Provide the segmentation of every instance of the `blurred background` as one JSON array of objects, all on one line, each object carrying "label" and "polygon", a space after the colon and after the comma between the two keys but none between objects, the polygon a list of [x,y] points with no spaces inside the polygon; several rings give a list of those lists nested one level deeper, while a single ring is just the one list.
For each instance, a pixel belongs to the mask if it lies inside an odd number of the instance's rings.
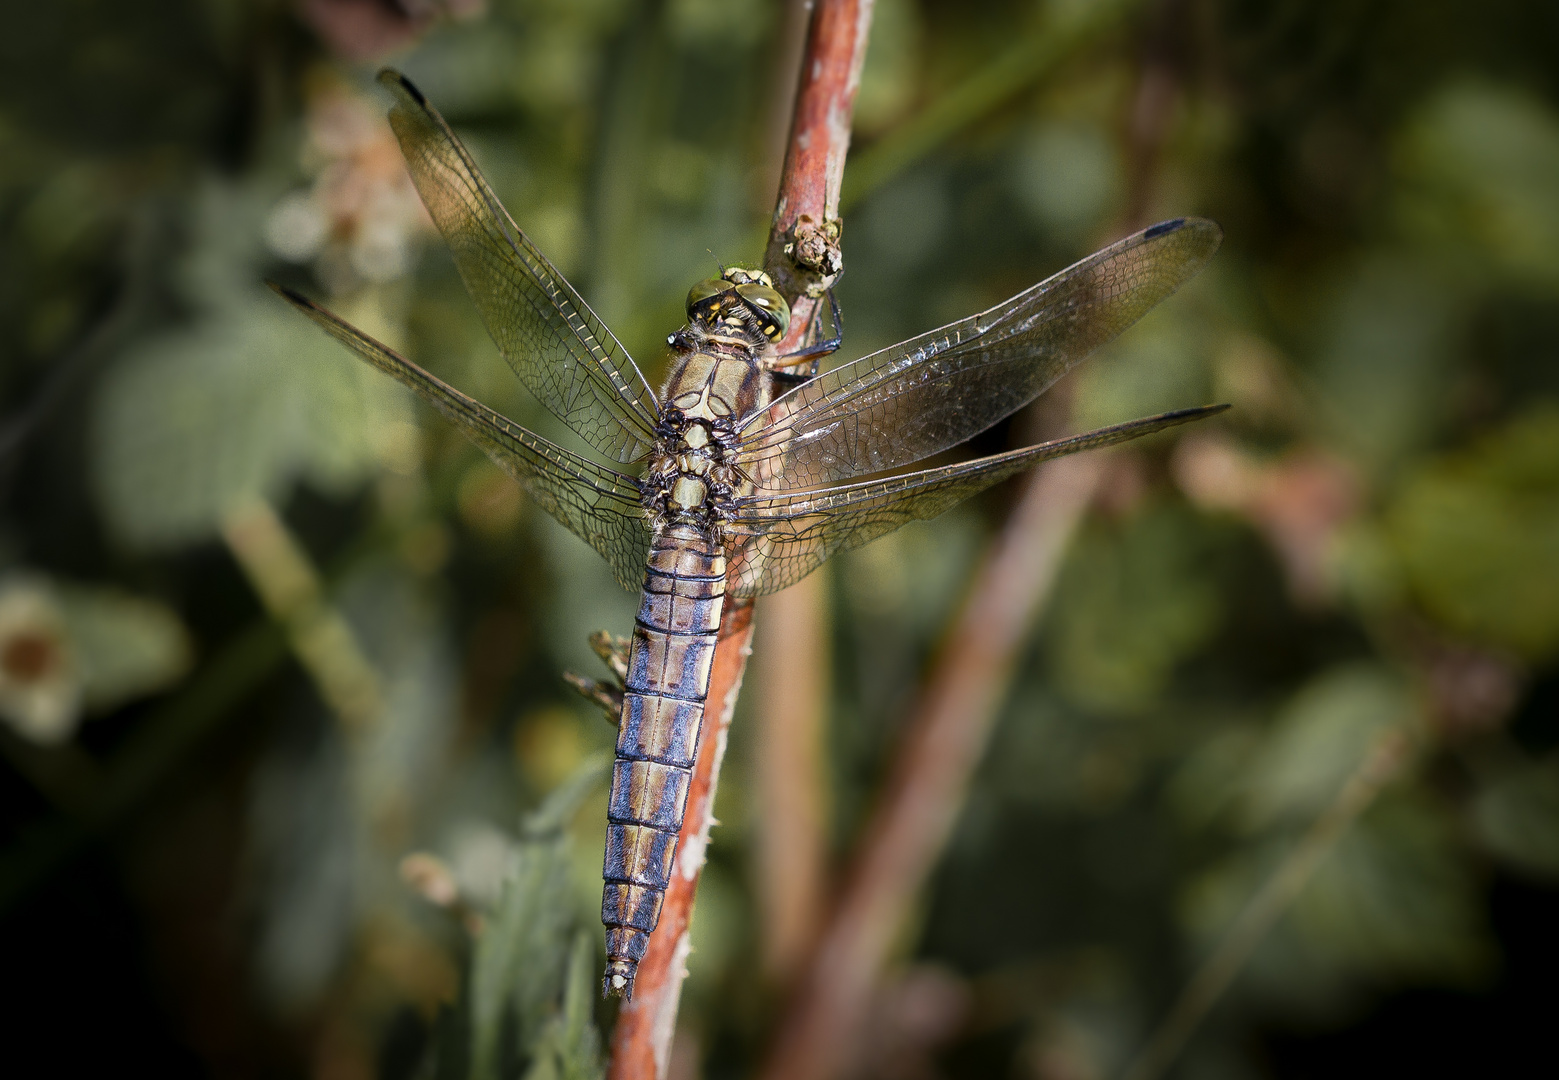
[{"label": "blurred background", "polygon": [[[689,283],[763,250],[804,15],[779,0],[71,0],[6,6],[0,79],[0,935],[7,1055],[67,1076],[131,1067],[169,1077],[568,1076],[596,1069],[599,876],[609,724],[561,681],[563,669],[601,674],[585,635],[629,628],[635,603],[600,562],[443,422],[310,326],[263,287],[266,277],[296,286],[501,412],[563,441],[496,354],[405,174],[372,73],[384,62],[403,68],[460,131],[510,210],[656,380]],[[1100,458],[1098,483],[1016,666],[952,839],[900,938],[855,1059],[862,1075],[1071,1079],[1118,1076],[1263,884],[1312,851],[1268,928],[1235,953],[1230,989],[1201,1019],[1171,1074],[1215,1078],[1502,1073],[1554,1050],[1559,883],[1559,7],[1534,0],[1011,0],[878,0],[844,195],[844,360],[985,307],[1146,222],[1192,212],[1221,222],[1225,246],[1201,277],[1067,381],[1046,419],[1020,417],[975,440],[980,453],[1022,444],[1043,423],[1078,428],[1216,400],[1235,407],[1216,422]],[[812,587],[806,649],[817,754],[769,755],[762,732],[788,685],[765,659],[764,613],[724,772],[671,1071],[678,1077],[747,1075],[761,1060],[807,940],[843,877],[928,665],[1018,489],[1010,486],[832,562]],[[806,802],[777,821],[766,793],[783,788]]]}]

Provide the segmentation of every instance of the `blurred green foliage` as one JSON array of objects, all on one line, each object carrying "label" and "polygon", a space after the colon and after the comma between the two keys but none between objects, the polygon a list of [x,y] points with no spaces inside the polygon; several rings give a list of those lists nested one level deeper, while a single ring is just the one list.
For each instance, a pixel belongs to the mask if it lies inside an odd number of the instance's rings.
[{"label": "blurred green foliage", "polygon": [[178,617],[164,605],[110,588],[70,585],[34,574],[14,573],[0,579],[0,639],[7,643],[4,663],[0,665],[0,718],[24,738],[50,746],[69,739],[87,709],[100,713],[131,699],[165,688],[186,674],[192,662],[189,638]]},{"label": "blurred green foliage", "polygon": [[[264,291],[267,276],[305,290],[495,408],[571,447],[580,445],[516,388],[405,187],[372,72],[392,60],[447,114],[520,224],[583,292],[654,378],[689,282],[762,249],[783,136],[785,6],[762,0],[497,0],[421,5],[190,0],[144,6],[75,1],[11,10],[0,51],[0,743],[6,752],[3,878],[20,1045],[98,1069],[83,1029],[118,1047],[116,1065],[178,1045],[186,1072],[337,1076],[587,1077],[602,1069],[595,911],[604,803],[594,759],[613,735],[557,678],[560,667],[592,670],[586,632],[627,628],[635,606],[591,551],[533,509],[471,446]],[[1284,1075],[1267,1035],[1343,1025],[1404,987],[1488,991],[1511,969],[1488,914],[1493,882],[1559,882],[1559,105],[1559,15],[1527,0],[1130,3],[881,1],[860,95],[844,237],[845,360],[997,301],[1144,221],[1192,212],[1220,220],[1228,240],[1209,271],[1081,371],[1067,390],[1076,427],[1217,399],[1235,405],[1217,427],[1117,453],[1022,661],[955,841],[905,935],[873,1022],[884,1076],[1108,1076],[1140,1046],[1188,974],[1386,733],[1405,732],[1412,762],[1329,853],[1187,1054],[1182,1076]],[[830,566],[829,826],[837,881],[922,673],[1011,494],[1001,491]],[[698,913],[676,1058],[715,1076],[751,1071],[772,1031],[779,991],[754,975],[761,935],[750,870],[764,827],[754,737],[764,689],[750,682],[737,716]],[[233,514],[259,500],[278,511],[375,680],[373,722],[355,729],[326,707],[314,672],[255,645],[275,567],[234,561]],[[141,965],[156,1006],[116,1041],[113,1016],[48,973]],[[129,914],[115,922],[69,867],[100,860]],[[982,453],[1028,437],[1024,419],[976,439]]]},{"label": "blurred green foliage", "polygon": [[505,1034],[513,1038],[512,1058],[530,1059],[527,1080],[587,1080],[601,1075],[600,1048],[592,1014],[598,980],[595,951],[579,916],[589,914],[589,904],[580,905],[569,869],[569,838],[564,829],[586,795],[605,780],[609,767],[604,758],[589,763],[562,785],[525,822],[493,912],[473,951],[469,992],[462,1005],[470,1010],[470,1077],[484,1080],[512,1074],[512,1068],[500,1071]]},{"label": "blurred green foliage", "polygon": [[1459,452],[1427,461],[1400,487],[1387,513],[1388,528],[1403,561],[1406,578],[1426,609],[1457,633],[1541,661],[1559,651],[1559,540],[1559,408],[1547,403],[1523,411],[1503,426]]}]

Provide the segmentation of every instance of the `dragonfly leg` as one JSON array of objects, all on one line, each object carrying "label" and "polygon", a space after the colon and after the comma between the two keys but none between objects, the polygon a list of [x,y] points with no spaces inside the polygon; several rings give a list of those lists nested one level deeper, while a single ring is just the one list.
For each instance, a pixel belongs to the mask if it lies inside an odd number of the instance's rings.
[{"label": "dragonfly leg", "polygon": [[[803,382],[818,375],[821,358],[838,350],[842,346],[843,334],[842,317],[834,289],[829,289],[827,294],[829,299],[830,319],[833,330],[832,336],[780,357],[776,362],[777,366],[787,369],[794,369],[810,362],[810,370],[804,373],[796,370],[785,370],[773,372],[781,379]],[[818,330],[822,309],[820,304],[814,310],[808,337],[813,336]]]},{"label": "dragonfly leg", "polygon": [[602,630],[591,633],[588,640],[591,647],[608,667],[619,683],[625,682],[627,677],[627,666],[630,643],[629,639]]},{"label": "dragonfly leg", "polygon": [[611,634],[606,631],[596,631],[588,637],[592,648],[608,667],[613,677],[610,683],[586,677],[570,671],[563,672],[564,678],[583,697],[602,708],[609,722],[615,726],[619,723],[623,705],[624,685],[626,681],[629,646],[628,639]]},{"label": "dragonfly leg", "polygon": [[562,676],[568,684],[589,701],[600,707],[610,723],[615,726],[619,723],[624,699],[624,692],[621,686],[606,683],[583,676],[571,671],[565,671]]}]

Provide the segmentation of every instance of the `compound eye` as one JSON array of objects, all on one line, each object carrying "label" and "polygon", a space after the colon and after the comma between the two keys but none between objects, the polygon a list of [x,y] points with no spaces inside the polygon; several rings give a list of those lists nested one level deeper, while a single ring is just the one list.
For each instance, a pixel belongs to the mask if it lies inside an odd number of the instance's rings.
[{"label": "compound eye", "polygon": [[697,282],[689,291],[686,302],[686,312],[689,319],[709,316],[727,300],[722,294],[727,294],[735,288],[731,282],[718,278],[710,278]]},{"label": "compound eye", "polygon": [[764,335],[771,340],[777,340],[783,337],[788,328],[790,320],[790,309],[783,297],[771,287],[755,282],[739,285],[737,291],[759,318]]}]

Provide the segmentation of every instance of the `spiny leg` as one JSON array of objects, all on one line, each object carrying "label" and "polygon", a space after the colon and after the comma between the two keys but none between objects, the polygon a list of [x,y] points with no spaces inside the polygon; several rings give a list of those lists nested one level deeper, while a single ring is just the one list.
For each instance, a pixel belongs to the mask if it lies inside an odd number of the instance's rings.
[{"label": "spiny leg", "polygon": [[563,673],[564,680],[586,699],[601,708],[609,722],[615,726],[619,723],[623,705],[629,646],[628,639],[613,635],[606,631],[596,631],[589,636],[589,643],[611,672],[614,681],[609,682],[593,679],[568,670]]},{"label": "spiny leg", "polygon": [[593,651],[602,659],[619,683],[626,682],[628,667],[628,657],[631,643],[629,639],[600,629],[589,635],[589,643]]},{"label": "spiny leg", "polygon": [[[805,372],[790,370],[774,370],[773,376],[788,385],[797,385],[816,377],[819,372],[821,358],[838,350],[842,346],[843,334],[842,318],[835,292],[831,287],[827,292],[833,333],[829,338],[819,341],[778,358],[776,367],[782,369],[794,369],[810,362],[809,370]],[[819,304],[814,310],[812,321],[808,331],[808,337],[814,336],[818,331],[822,308]]]}]

